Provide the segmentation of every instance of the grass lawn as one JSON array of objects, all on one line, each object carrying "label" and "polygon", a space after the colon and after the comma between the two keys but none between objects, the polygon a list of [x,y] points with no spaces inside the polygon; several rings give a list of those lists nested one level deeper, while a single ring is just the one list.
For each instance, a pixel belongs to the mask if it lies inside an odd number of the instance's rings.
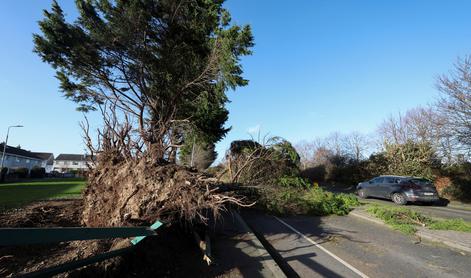
[{"label": "grass lawn", "polygon": [[30,181],[0,184],[0,210],[21,206],[33,201],[60,198],[75,198],[80,197],[81,193],[84,188],[86,183],[84,179],[47,179],[34,181]]}]

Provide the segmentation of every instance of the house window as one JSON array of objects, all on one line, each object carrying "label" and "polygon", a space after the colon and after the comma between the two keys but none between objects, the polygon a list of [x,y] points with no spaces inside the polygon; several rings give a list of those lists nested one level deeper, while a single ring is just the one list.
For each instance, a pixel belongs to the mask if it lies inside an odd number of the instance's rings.
[{"label": "house window", "polygon": [[78,165],[78,162],[75,161],[71,164],[75,165]]},{"label": "house window", "polygon": [[30,163],[30,159],[26,159],[26,163],[30,164],[28,163]]}]

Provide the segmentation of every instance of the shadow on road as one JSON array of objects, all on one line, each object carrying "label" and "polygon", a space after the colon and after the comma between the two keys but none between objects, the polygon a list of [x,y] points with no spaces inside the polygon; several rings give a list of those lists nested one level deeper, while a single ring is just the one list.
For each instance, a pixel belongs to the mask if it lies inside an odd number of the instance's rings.
[{"label": "shadow on road", "polygon": [[[304,277],[309,277],[313,275],[325,277],[345,277],[352,274],[351,272],[338,262],[333,259],[317,247],[300,235],[294,232],[274,218],[273,216],[265,215],[261,213],[247,210],[242,213],[245,219],[261,240],[265,247],[269,251],[286,274],[291,277],[296,277],[300,275]],[[357,241],[345,233],[357,233],[354,231],[343,231],[332,229],[327,229],[322,226],[322,217],[311,217],[293,216],[289,218],[289,223],[295,227],[301,233],[313,240],[318,244],[343,239],[360,243],[369,243],[366,241]]]}]

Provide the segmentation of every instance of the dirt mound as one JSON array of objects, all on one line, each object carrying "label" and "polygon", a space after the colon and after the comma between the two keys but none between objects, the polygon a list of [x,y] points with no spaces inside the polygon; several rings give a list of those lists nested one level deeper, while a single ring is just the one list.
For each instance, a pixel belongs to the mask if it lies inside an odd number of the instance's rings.
[{"label": "dirt mound", "polygon": [[0,227],[67,227],[80,226],[80,216],[82,209],[82,199],[77,199],[75,200],[57,200],[37,202],[22,208],[6,211],[0,214]]},{"label": "dirt mound", "polygon": [[204,222],[210,214],[218,214],[225,203],[237,203],[238,199],[216,193],[218,188],[214,179],[189,168],[172,164],[164,165],[158,165],[142,159],[140,161],[112,164],[101,163],[90,175],[87,188],[84,194],[84,202],[83,223],[87,226],[92,227],[138,225],[147,225],[157,220],[165,221]]},{"label": "dirt mound", "polygon": [[[0,277],[6,277],[22,273],[27,273],[76,259],[80,259],[109,250],[112,245],[112,241],[94,240],[93,241],[71,242],[15,246],[6,246],[0,247]],[[82,200],[58,200],[37,202],[29,205],[22,208],[5,211],[0,214],[0,227],[69,227],[80,226],[82,206]]]},{"label": "dirt mound", "polygon": [[[209,269],[201,258],[200,252],[192,237],[177,225],[159,228],[157,237],[147,238],[134,250],[124,256],[120,256],[76,270],[58,275],[57,277],[195,277],[199,276],[206,277]],[[125,243],[129,243],[129,239],[119,239],[115,240],[101,240],[79,241],[21,246],[6,246],[0,247],[0,277],[13,277],[75,260],[82,259],[108,251],[112,249],[119,248]],[[82,208],[81,200],[59,200],[38,202],[19,209],[10,210],[0,213],[0,227],[45,227],[68,226],[79,226]]]}]

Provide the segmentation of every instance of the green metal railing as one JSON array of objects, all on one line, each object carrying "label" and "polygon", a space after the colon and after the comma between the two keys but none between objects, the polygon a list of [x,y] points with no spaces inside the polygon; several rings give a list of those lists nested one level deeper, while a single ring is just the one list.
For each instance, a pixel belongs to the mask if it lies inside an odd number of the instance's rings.
[{"label": "green metal railing", "polygon": [[48,277],[85,266],[103,261],[126,253],[130,251],[140,242],[148,236],[152,236],[156,235],[155,230],[163,225],[161,221],[157,221],[149,227],[121,227],[99,228],[70,227],[58,228],[0,228],[0,246],[24,245],[37,244],[83,240],[88,240],[135,237],[131,241],[131,246],[111,251],[87,258],[69,262],[18,276],[19,277]]}]

